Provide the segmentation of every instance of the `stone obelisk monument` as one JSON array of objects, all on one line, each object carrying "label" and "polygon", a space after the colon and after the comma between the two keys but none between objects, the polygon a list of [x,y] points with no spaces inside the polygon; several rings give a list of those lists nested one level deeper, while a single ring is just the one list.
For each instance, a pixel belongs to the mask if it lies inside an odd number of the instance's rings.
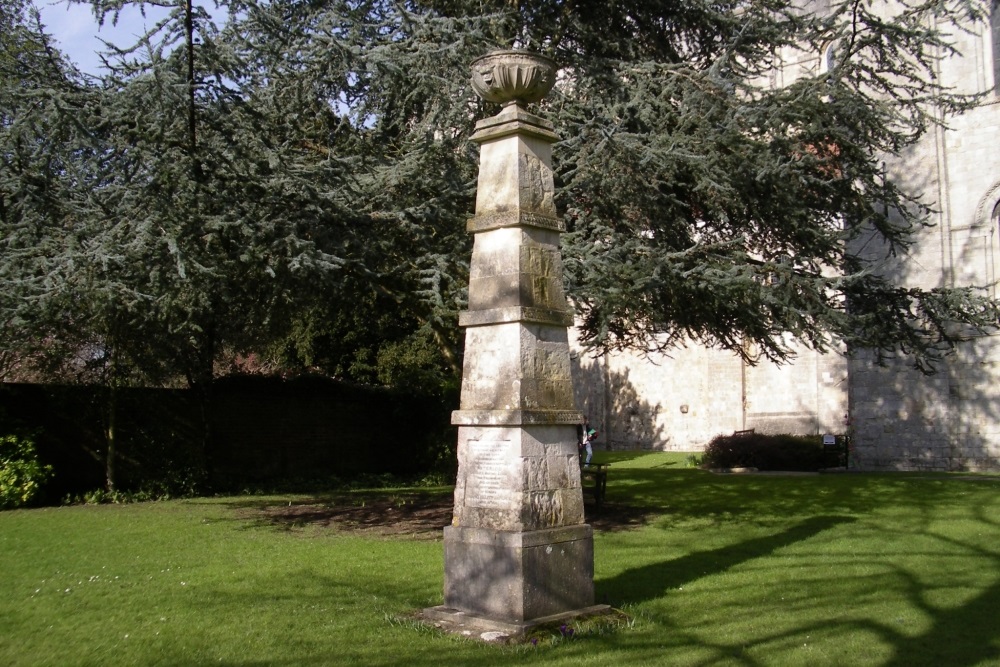
[{"label": "stone obelisk monument", "polygon": [[525,110],[527,104],[539,101],[553,86],[557,66],[550,59],[521,51],[500,51],[475,60],[472,65],[472,85],[481,98],[504,105],[500,114],[479,122],[471,139],[481,145],[476,211],[467,228],[475,236],[470,270],[469,309],[460,314],[460,325],[467,329],[460,409],[453,413],[452,423],[458,425],[458,469],[453,525],[444,529],[445,575],[444,605],[424,611],[427,616],[476,628],[517,634],[536,624],[599,611],[594,605],[592,529],[584,521],[576,429],[581,417],[574,404],[567,330],[573,319],[564,294],[559,238],[565,224],[556,215],[550,148],[558,139],[551,123]]}]

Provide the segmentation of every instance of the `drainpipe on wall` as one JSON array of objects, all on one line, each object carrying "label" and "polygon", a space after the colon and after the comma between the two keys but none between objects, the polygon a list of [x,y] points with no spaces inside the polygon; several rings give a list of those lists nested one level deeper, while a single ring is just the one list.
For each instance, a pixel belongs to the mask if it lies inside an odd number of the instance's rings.
[{"label": "drainpipe on wall", "polygon": [[608,352],[602,355],[603,395],[603,428],[605,435],[605,446],[608,450],[612,449],[612,418],[610,375]]},{"label": "drainpipe on wall", "polygon": [[[741,423],[740,430],[747,430],[747,361],[742,357],[740,357],[741,371]],[[745,339],[743,343],[744,351],[745,353],[747,346]]]}]

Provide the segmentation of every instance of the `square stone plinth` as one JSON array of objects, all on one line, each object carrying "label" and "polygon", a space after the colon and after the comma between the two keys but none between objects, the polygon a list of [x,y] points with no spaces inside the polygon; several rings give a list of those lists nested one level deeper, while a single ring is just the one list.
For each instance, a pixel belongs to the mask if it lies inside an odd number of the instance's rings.
[{"label": "square stone plinth", "polygon": [[593,532],[588,524],[542,530],[519,532],[453,526],[444,528],[445,580],[444,607],[476,617],[518,623],[592,607],[594,603],[593,571],[594,567]]}]

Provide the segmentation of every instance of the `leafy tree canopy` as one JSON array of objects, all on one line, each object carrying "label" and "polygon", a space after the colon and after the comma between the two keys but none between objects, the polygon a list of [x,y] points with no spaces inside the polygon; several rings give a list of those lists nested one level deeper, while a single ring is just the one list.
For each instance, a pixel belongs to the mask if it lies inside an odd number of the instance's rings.
[{"label": "leafy tree canopy", "polygon": [[[682,3],[525,0],[422,0],[410,2],[274,2],[249,6],[243,27],[259,51],[278,50],[260,71],[286,73],[326,96],[360,133],[357,191],[371,220],[392,220],[388,237],[400,241],[439,289],[422,295],[441,301],[468,245],[455,235],[472,206],[473,158],[466,140],[475,121],[497,110],[475,98],[466,82],[468,62],[493,48],[528,48],[550,55],[563,67],[559,84],[540,107],[565,139],[556,147],[558,195],[570,227],[564,246],[569,289],[582,319],[583,339],[597,349],[633,348],[666,350],[691,340],[735,351],[749,360],[790,358],[792,338],[821,350],[836,344],[873,349],[881,360],[901,353],[926,371],[966,332],[991,328],[1000,313],[997,305],[972,288],[920,289],[897,284],[878,270],[884,257],[870,255],[870,247],[885,247],[889,255],[904,253],[933,214],[926,202],[885,176],[885,160],[904,152],[946,117],[970,109],[979,99],[941,88],[935,73],[936,58],[953,52],[948,35],[984,20],[989,6],[980,0],[912,1],[877,11],[867,3],[770,0],[691,1]],[[836,55],[828,65],[778,86],[784,58],[829,52],[832,44]]]},{"label": "leafy tree canopy", "polygon": [[[223,355],[236,351],[266,353],[283,365],[317,365],[360,378],[439,377],[458,368],[456,313],[464,302],[470,241],[463,227],[474,206],[477,149],[467,140],[476,121],[498,111],[475,97],[468,84],[468,62],[495,48],[524,47],[550,55],[563,67],[558,86],[539,107],[564,138],[556,147],[557,194],[571,231],[563,238],[569,290],[581,316],[583,338],[597,349],[667,349],[690,340],[779,360],[790,357],[789,336],[823,350],[838,341],[887,356],[903,352],[927,370],[963,332],[995,324],[1000,308],[971,289],[920,289],[896,285],[880,274],[863,241],[873,235],[892,253],[904,252],[932,213],[922,201],[884,176],[883,161],[911,146],[941,119],[969,108],[977,101],[939,88],[933,58],[949,51],[948,32],[982,21],[988,8],[982,0],[907,1],[887,16],[860,2],[794,3],[786,0],[648,1],[456,0],[228,0],[209,13],[183,0],[163,0],[172,13],[134,45],[109,51],[107,75],[84,82],[64,65],[37,70],[38,92],[27,96],[4,71],[3,125],[4,283],[47,304],[49,330],[87,331],[107,342],[115,330],[130,358],[154,374],[206,378]],[[784,55],[823,52],[835,43],[833,66],[781,86],[774,81]],[[95,12],[113,21],[122,0],[96,0]],[[3,312],[7,322],[24,309],[10,301]],[[35,128],[32,139],[16,139],[14,128]],[[31,175],[44,176],[45,188],[29,189]],[[46,134],[48,125],[63,127],[71,136]]]},{"label": "leafy tree canopy", "polygon": [[[764,2],[737,2],[495,3],[496,11],[516,14],[501,26],[509,45],[521,45],[548,53],[564,66],[564,79],[544,108],[565,138],[558,150],[561,203],[573,230],[565,244],[571,292],[582,314],[585,340],[602,348],[668,349],[689,339],[748,355],[751,348],[777,361],[789,357],[788,334],[821,350],[838,340],[853,348],[873,348],[881,359],[901,352],[926,371],[965,332],[990,328],[997,322],[998,306],[973,289],[919,289],[894,284],[877,270],[882,258],[866,252],[872,245],[903,254],[933,212],[918,196],[885,176],[884,160],[907,150],[944,118],[971,108],[979,99],[940,88],[934,71],[937,57],[954,53],[947,35],[984,19],[987,5],[979,2],[905,2],[880,15],[865,2],[810,3]],[[777,86],[782,57],[822,53],[836,44],[832,66]],[[456,12],[462,4],[447,3],[440,10]]]}]

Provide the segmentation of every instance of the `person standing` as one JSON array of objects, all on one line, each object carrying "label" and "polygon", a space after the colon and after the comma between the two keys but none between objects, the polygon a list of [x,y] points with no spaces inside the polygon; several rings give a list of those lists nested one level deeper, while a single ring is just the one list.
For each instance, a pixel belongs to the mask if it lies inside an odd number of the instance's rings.
[{"label": "person standing", "polygon": [[597,437],[597,431],[590,426],[587,416],[584,416],[577,428],[578,434],[578,446],[582,462],[585,467],[589,466],[593,453],[592,441]]}]

